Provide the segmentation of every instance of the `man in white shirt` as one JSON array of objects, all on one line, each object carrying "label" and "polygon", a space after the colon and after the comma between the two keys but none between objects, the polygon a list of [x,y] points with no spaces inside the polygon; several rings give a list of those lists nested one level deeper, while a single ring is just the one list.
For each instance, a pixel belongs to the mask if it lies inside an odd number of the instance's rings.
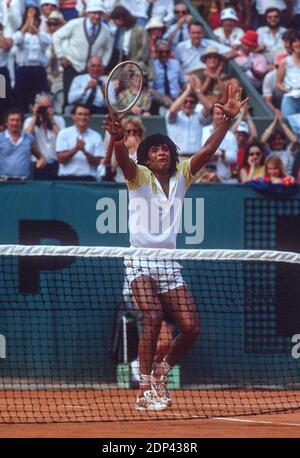
[{"label": "man in white shirt", "polygon": [[58,13],[58,0],[40,0],[41,18],[41,22],[39,30],[46,33],[48,32],[48,28],[47,23],[49,16],[53,11],[57,11]]},{"label": "man in white shirt", "polygon": [[[212,105],[207,99],[203,97],[205,105],[200,112],[195,110],[198,100],[191,89],[192,89],[190,84],[188,84],[186,90],[174,101],[165,117],[167,133],[174,143],[178,146],[180,155],[179,158],[183,160],[192,157],[200,148],[202,144],[202,128],[209,120],[209,113]],[[199,91],[197,95],[201,94]]]},{"label": "man in white shirt", "polygon": [[104,155],[104,147],[101,135],[88,127],[91,117],[90,108],[83,104],[79,104],[74,107],[72,114],[74,125],[66,128],[59,131],[56,142],[56,148],[59,164],[58,176],[64,180],[69,180],[94,181],[96,176],[96,171],[101,159]]},{"label": "man in white shirt", "polygon": [[96,55],[101,56],[103,64],[105,67],[110,59],[112,51],[112,38],[109,27],[101,20],[103,12],[103,7],[100,0],[90,0],[86,9],[86,17],[81,17],[68,22],[53,34],[53,41],[56,54],[61,64],[64,68],[63,77],[65,104],[67,104],[67,97],[70,86],[74,77],[86,70],[87,62],[92,55]]},{"label": "man in white shirt", "polygon": [[34,175],[34,179],[41,180],[54,180],[57,178],[58,166],[58,162],[56,152],[56,139],[59,131],[65,128],[65,123],[64,118],[53,114],[52,100],[52,96],[46,93],[42,93],[37,95],[32,111],[33,112],[32,116],[26,118],[23,128],[25,132],[32,135],[35,140],[40,152],[42,153],[48,163],[44,168],[35,170]]},{"label": "man in white shirt", "polygon": [[262,26],[264,25],[265,13],[268,8],[274,7],[281,11],[283,13],[283,17],[286,14],[287,10],[287,5],[289,2],[289,0],[252,0],[254,1],[257,14],[255,18],[255,26]]},{"label": "man in white shirt", "polygon": [[259,51],[262,52],[269,64],[273,65],[275,53],[283,47],[283,42],[282,37],[287,28],[280,26],[281,18],[281,13],[279,9],[271,7],[267,9],[265,13],[265,21],[266,25],[258,28],[257,31],[258,37]]},{"label": "man in white shirt", "polygon": [[[228,183],[232,182],[231,164],[235,164],[237,162],[238,146],[236,138],[234,134],[229,130],[224,137],[224,138],[215,151],[214,155],[210,159],[209,166],[215,168],[216,174],[222,183]],[[222,124],[223,115],[222,111],[218,107],[214,106],[213,111],[213,115],[212,124],[207,126],[203,127],[202,132],[202,145],[204,145],[209,137],[218,127],[221,122]]]},{"label": "man in white shirt", "polygon": [[174,57],[180,62],[182,69],[184,73],[191,73],[194,69],[205,68],[205,64],[201,62],[200,58],[204,52],[207,46],[211,44],[217,47],[220,52],[228,59],[235,55],[233,51],[228,47],[219,43],[219,42],[205,38],[204,37],[204,29],[201,23],[195,21],[191,23],[190,22],[189,27],[190,39],[182,42],[178,44],[175,50]]},{"label": "man in white shirt", "polygon": [[244,30],[238,27],[237,28],[238,18],[236,11],[232,8],[226,8],[222,10],[220,15],[221,27],[216,28],[213,32],[218,38],[220,42],[235,49],[236,49],[241,45],[240,39],[244,34]]},{"label": "man in white shirt", "polygon": [[[105,70],[100,57],[94,56],[89,59],[87,69],[88,73],[76,76],[73,80],[68,95],[68,102],[71,106],[77,103],[83,103],[88,105],[91,109],[91,114],[107,114],[107,109],[104,96],[105,85],[108,78],[104,74]],[[110,85],[111,89],[113,90],[112,86]]]},{"label": "man in white shirt", "polygon": [[[242,88],[237,85],[228,86],[228,97],[225,105],[215,104],[222,112],[223,118],[203,147],[189,160],[178,163],[178,154],[176,146],[169,137],[159,134],[152,135],[141,142],[137,151],[137,164],[131,159],[124,142],[124,133],[118,116],[109,117],[104,126],[113,138],[116,157],[126,179],[129,192],[129,228],[131,245],[140,248],[176,249],[176,237],[180,221],[184,197],[196,174],[213,155],[229,129],[231,121],[248,100],[241,101]],[[135,257],[125,260],[127,277],[137,305],[143,313],[144,328],[139,344],[140,378],[140,392],[137,397],[135,407],[139,411],[148,411],[165,410],[171,405],[172,399],[167,389],[167,375],[191,348],[199,335],[199,319],[195,302],[182,276],[181,265],[174,261],[164,261],[162,253],[161,259],[150,260],[144,257],[140,258]],[[170,312],[179,326],[179,333],[172,342],[161,363],[153,370],[153,362],[163,318],[166,311]]]}]

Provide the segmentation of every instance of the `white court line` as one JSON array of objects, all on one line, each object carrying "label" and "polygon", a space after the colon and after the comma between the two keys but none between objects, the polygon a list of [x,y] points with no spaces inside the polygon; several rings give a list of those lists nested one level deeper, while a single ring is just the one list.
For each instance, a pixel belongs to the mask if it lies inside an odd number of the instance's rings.
[{"label": "white court line", "polygon": [[277,425],[280,426],[295,426],[300,427],[300,423],[279,422],[273,421],[252,420],[248,419],[242,419],[223,417],[212,417],[213,420],[231,421],[236,422],[241,422],[257,424],[267,424],[275,426]]}]

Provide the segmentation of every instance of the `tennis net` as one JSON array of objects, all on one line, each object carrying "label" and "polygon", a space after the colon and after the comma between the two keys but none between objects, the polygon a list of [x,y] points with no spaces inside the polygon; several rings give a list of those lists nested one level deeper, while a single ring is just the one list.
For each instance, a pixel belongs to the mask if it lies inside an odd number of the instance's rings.
[{"label": "tennis net", "polygon": [[[0,253],[0,422],[14,423],[27,422],[55,422],[171,419],[258,414],[299,410],[300,404],[300,254],[270,251],[200,250],[164,250],[105,247],[28,246],[1,245]],[[181,264],[183,278],[195,300],[201,321],[201,333],[192,349],[169,374],[169,387],[173,395],[173,405],[161,412],[140,412],[135,410],[134,369],[136,363],[138,338],[141,332],[141,316],[131,309],[125,265],[138,261],[147,266],[157,262],[160,266],[159,277],[164,275],[164,264],[169,275],[175,262]]]}]

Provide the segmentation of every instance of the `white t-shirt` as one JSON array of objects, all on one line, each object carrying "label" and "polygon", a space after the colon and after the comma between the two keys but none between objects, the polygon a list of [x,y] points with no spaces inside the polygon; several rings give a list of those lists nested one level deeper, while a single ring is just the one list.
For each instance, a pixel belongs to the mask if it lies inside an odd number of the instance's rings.
[{"label": "white t-shirt", "polygon": [[[78,138],[84,141],[86,151],[94,156],[100,157],[104,157],[104,144],[101,135],[92,129],[88,128],[84,134],[80,134],[75,126],[72,126],[61,130],[58,134],[56,142],[56,151],[57,153],[69,150],[75,147]],[[58,176],[67,176],[71,175],[76,176],[91,176],[96,177],[96,167],[90,165],[85,155],[82,151],[78,151],[68,162],[64,164],[60,163],[59,166]]]},{"label": "white t-shirt", "polygon": [[168,110],[165,117],[166,122],[167,134],[172,140],[179,148],[179,155],[190,155],[195,153],[199,150],[201,146],[202,132],[202,126],[206,123],[207,119],[202,114],[202,112],[194,112],[188,117],[183,111],[179,111],[175,119],[174,120],[170,119]]},{"label": "white t-shirt", "polygon": [[[36,141],[38,147],[40,151],[46,159],[48,163],[49,162],[57,161],[56,148],[56,140],[57,134],[53,130],[49,130],[45,131],[44,128],[35,126],[32,134]],[[63,117],[55,115],[54,120],[57,125],[60,129],[60,130],[65,128],[65,122]],[[33,116],[26,118],[23,127],[24,131],[30,124]]]},{"label": "white t-shirt", "polygon": [[[218,161],[210,162],[216,166],[216,172],[219,177],[221,181],[225,182],[231,178],[231,173],[230,164],[233,164],[237,161],[238,147],[237,141],[235,135],[230,131],[228,131],[225,136],[215,153],[219,157]],[[214,128],[212,124],[204,127],[202,133],[202,146],[213,132]],[[225,159],[220,159],[223,152],[225,153]]]},{"label": "white t-shirt", "polygon": [[137,173],[134,179],[126,183],[129,190],[129,222],[130,244],[135,247],[158,248],[166,248],[175,249],[177,234],[180,228],[180,224],[184,197],[193,180],[190,170],[190,160],[185,160],[177,165],[177,172],[170,178],[169,189],[169,197],[166,196],[159,182],[153,173],[147,167],[138,165],[137,168]]}]

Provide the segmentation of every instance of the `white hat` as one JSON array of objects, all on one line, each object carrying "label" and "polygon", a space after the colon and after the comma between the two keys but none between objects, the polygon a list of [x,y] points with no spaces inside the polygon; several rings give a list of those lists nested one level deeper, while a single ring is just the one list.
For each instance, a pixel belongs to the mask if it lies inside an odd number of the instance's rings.
[{"label": "white hat", "polygon": [[85,11],[87,13],[97,12],[101,11],[102,12],[106,12],[106,9],[101,0],[89,0]]},{"label": "white hat", "polygon": [[165,26],[163,22],[159,18],[155,17],[151,17],[150,19],[145,26],[146,31],[147,30],[155,28],[164,28]]},{"label": "white hat", "polygon": [[241,121],[238,127],[237,128],[236,132],[241,132],[245,133],[249,135],[249,129],[248,125],[246,121]]},{"label": "white hat", "polygon": [[233,8],[226,8],[221,11],[220,20],[222,21],[228,19],[230,19],[238,22],[238,18],[236,12]]},{"label": "white hat", "polygon": [[56,0],[40,0],[40,6],[42,6],[46,4],[48,4],[58,7],[58,1]]},{"label": "white hat", "polygon": [[63,15],[57,10],[53,11],[52,11],[48,17],[46,22],[48,23],[51,22],[59,22],[63,24],[65,23],[65,21]]}]

